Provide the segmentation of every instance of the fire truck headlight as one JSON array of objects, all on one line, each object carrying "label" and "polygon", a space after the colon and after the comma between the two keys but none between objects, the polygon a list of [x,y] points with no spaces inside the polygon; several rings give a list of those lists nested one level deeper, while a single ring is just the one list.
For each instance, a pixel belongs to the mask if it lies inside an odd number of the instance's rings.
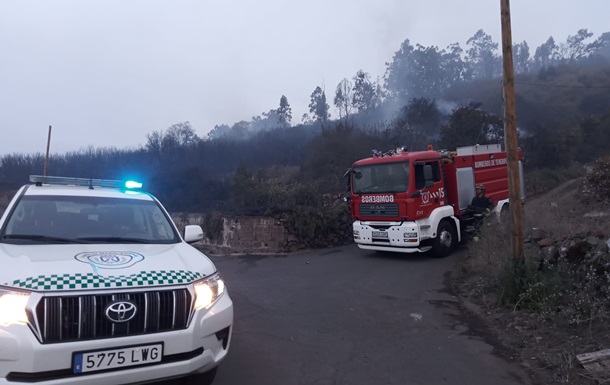
[{"label": "fire truck headlight", "polygon": [[404,233],[404,237],[405,239],[410,238],[408,239],[412,238],[416,238],[418,237],[417,232],[406,232],[408,233]]},{"label": "fire truck headlight", "polygon": [[208,308],[221,297],[225,290],[225,285],[219,274],[215,274],[200,281],[195,282],[194,286],[195,292],[195,309]]},{"label": "fire truck headlight", "polygon": [[26,324],[28,320],[26,312],[26,306],[29,298],[29,294],[25,293],[4,290],[0,289],[0,325],[7,326],[14,324]]}]

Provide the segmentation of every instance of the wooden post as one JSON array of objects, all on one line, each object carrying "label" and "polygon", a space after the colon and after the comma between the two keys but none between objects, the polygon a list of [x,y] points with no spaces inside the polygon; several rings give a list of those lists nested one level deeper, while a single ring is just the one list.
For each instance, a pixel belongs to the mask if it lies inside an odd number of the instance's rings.
[{"label": "wooden post", "polygon": [[44,168],[44,176],[47,176],[47,169],[49,154],[50,146],[51,134],[51,130],[52,126],[50,125],[49,124],[48,137],[46,153]]},{"label": "wooden post", "polygon": [[513,261],[521,265],[524,260],[524,247],[522,205],[521,199],[518,151],[518,140],[516,119],[514,76],[511,23],[510,14],[510,0],[501,0],[501,6],[502,41],[503,63],[504,109],[504,123],[505,141],[508,161],[509,195],[509,206],[511,210],[513,222],[512,231],[512,251]]}]

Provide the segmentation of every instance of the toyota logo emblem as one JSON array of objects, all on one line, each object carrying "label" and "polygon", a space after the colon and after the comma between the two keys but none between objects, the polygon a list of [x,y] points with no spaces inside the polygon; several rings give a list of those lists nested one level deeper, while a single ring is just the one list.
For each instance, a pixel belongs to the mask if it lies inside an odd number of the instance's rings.
[{"label": "toyota logo emblem", "polygon": [[132,319],[136,315],[137,309],[135,304],[131,302],[127,301],[118,301],[112,303],[107,306],[105,312],[106,316],[110,321],[118,323],[127,322]]}]

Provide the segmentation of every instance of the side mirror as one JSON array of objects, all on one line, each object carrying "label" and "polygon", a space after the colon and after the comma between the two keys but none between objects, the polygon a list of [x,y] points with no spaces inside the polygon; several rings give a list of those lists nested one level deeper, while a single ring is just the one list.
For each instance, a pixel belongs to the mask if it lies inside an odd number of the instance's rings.
[{"label": "side mirror", "polygon": [[184,231],[184,238],[185,242],[189,243],[193,243],[203,239],[203,231],[200,225],[186,225]]},{"label": "side mirror", "polygon": [[346,180],[346,191],[350,191],[351,184],[351,180],[350,175],[351,175],[353,170],[351,169],[349,169],[344,173],[343,178],[347,179]]}]

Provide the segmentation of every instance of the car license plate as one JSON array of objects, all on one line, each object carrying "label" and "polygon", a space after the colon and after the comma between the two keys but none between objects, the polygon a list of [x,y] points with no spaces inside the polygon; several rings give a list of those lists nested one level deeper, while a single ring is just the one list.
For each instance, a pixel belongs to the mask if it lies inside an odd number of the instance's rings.
[{"label": "car license plate", "polygon": [[388,238],[388,233],[383,231],[373,231],[372,233],[372,237],[375,238]]},{"label": "car license plate", "polygon": [[155,344],[146,345],[88,352],[73,354],[73,373],[80,373],[141,365],[159,362],[162,360],[163,350],[163,343],[157,343]]}]

